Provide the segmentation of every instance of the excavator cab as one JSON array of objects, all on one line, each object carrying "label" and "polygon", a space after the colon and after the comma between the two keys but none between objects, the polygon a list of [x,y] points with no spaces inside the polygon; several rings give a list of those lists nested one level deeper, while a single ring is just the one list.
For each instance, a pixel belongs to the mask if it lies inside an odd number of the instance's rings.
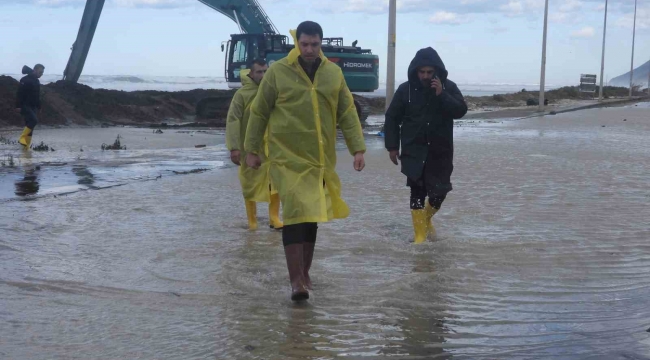
[{"label": "excavator cab", "polygon": [[[267,34],[233,34],[229,41],[222,43],[222,51],[226,52],[224,61],[225,77],[229,88],[236,89],[241,87],[240,71],[246,69],[254,59],[264,59],[270,64],[286,56],[295,45],[288,43],[288,37],[283,35],[265,33]],[[359,48],[356,41],[350,46],[344,46],[343,38],[337,37],[323,38],[322,50],[329,59],[341,67],[349,88],[354,92],[372,92],[378,88],[379,66],[377,56],[372,54],[370,50]],[[197,116],[206,118],[215,117],[219,108],[226,108],[229,101],[228,96],[222,96],[202,99],[197,106]],[[353,94],[359,118],[363,123],[370,114],[370,105],[363,97]]]},{"label": "excavator cab", "polygon": [[[240,71],[247,68],[252,61],[257,58],[266,59],[269,53],[288,53],[290,50],[287,44],[287,37],[283,35],[259,34],[236,34],[231,36],[231,40],[228,41],[225,47],[226,53],[224,66],[225,74],[225,78],[230,88],[238,88],[241,86],[240,77]],[[222,51],[224,51],[223,43],[222,45]]]},{"label": "excavator cab", "polygon": [[[269,34],[233,34],[231,39],[221,44],[222,51],[226,53],[224,64],[224,76],[230,89],[236,89],[241,87],[241,81],[240,74],[241,70],[248,68],[252,61],[259,58],[269,60],[268,58],[271,53],[276,53],[283,58],[289,52],[293,45],[287,45],[287,37],[283,35]],[[230,102],[232,98],[232,94],[223,94],[223,95],[207,97],[200,100],[196,106],[197,119],[205,119],[220,118],[225,119]]]}]

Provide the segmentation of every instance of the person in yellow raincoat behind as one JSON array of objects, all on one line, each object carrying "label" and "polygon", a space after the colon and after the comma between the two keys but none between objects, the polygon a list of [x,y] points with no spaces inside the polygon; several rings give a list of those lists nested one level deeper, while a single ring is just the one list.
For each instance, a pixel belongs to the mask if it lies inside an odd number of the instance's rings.
[{"label": "person in yellow raincoat behind", "polygon": [[[280,199],[277,193],[270,183],[268,174],[269,164],[264,164],[260,170],[251,169],[240,159],[245,159],[245,153],[243,147],[251,104],[257,93],[259,85],[268,68],[264,60],[258,59],[253,61],[251,68],[242,70],[240,74],[241,81],[243,86],[234,95],[228,111],[226,129],[226,145],[230,153],[231,161],[239,166],[239,178],[245,202],[249,228],[251,230],[257,230],[257,202],[269,202],[269,219],[271,228],[280,229],[284,226],[279,218]],[[261,154],[266,157],[266,151]]]},{"label": "person in yellow raincoat behind", "polygon": [[318,223],[348,217],[349,209],[341,197],[341,183],[335,170],[336,158],[337,125],[342,130],[348,149],[354,157],[354,168],[360,172],[364,167],[365,142],[354,101],[346,83],[340,67],[326,58],[321,50],[323,32],[319,24],[308,21],[300,24],[297,29],[291,31],[296,47],[284,58],[271,65],[259,87],[258,93],[251,106],[251,112],[246,133],[245,149],[248,153],[246,160],[249,166],[257,169],[263,162],[260,156],[263,151],[264,135],[268,128],[270,174],[273,184],[277,187],[283,207],[283,242],[292,290],[292,300],[297,301],[308,299],[311,288],[309,273],[313,256]]}]

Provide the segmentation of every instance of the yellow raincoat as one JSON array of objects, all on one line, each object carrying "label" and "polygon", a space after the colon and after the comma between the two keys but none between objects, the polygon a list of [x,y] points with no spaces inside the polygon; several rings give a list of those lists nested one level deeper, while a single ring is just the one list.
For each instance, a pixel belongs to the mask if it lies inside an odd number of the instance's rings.
[{"label": "yellow raincoat", "polygon": [[[250,114],[250,106],[258,91],[258,86],[248,75],[251,69],[246,69],[241,71],[240,75],[243,86],[235,93],[228,111],[226,129],[226,145],[229,151],[239,150],[241,154],[240,157],[239,178],[245,200],[257,202],[270,202],[270,197],[269,186],[270,182],[268,161],[265,161],[268,151],[266,144],[266,134],[261,144],[265,151],[259,155],[267,164],[263,164],[259,170],[255,170],[246,166],[246,153],[243,145],[246,133],[247,125]],[[274,188],[272,193],[277,193]]]},{"label": "yellow raincoat", "polygon": [[321,51],[320,57],[322,61],[312,83],[298,61],[300,54],[293,29],[295,48],[284,58],[271,65],[260,85],[258,93],[251,106],[245,141],[246,152],[258,153],[264,147],[264,135],[267,130],[271,180],[278,190],[282,204],[284,225],[289,225],[307,222],[326,222],[334,218],[346,218],[349,214],[349,208],[341,197],[341,182],[335,170],[336,156],[337,124],[342,131],[350,153],[362,152],[366,150],[362,130],[353,98],[346,84],[340,67],[327,59]]}]

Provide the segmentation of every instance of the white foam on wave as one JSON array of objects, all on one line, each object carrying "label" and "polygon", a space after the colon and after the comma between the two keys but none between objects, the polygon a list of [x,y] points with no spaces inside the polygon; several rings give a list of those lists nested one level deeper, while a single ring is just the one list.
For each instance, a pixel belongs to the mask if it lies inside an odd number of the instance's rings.
[{"label": "white foam on wave", "polygon": [[[186,91],[196,89],[218,89],[227,90],[228,86],[224,77],[158,76],[126,75],[82,75],[78,82],[96,89],[106,89],[128,91],[154,90],[161,91]],[[525,89],[529,91],[538,90],[539,84],[484,83],[460,83],[458,85],[462,93],[467,96],[489,96],[496,94],[514,93]],[[382,97],[386,95],[386,82],[380,81],[379,89],[370,93],[357,93],[361,95],[371,97]],[[40,83],[45,84],[62,80],[62,76],[58,74],[44,74]],[[546,90],[551,90],[562,85],[546,84]],[[18,74],[5,74],[18,80],[23,76]],[[397,84],[402,83],[401,79]]]}]

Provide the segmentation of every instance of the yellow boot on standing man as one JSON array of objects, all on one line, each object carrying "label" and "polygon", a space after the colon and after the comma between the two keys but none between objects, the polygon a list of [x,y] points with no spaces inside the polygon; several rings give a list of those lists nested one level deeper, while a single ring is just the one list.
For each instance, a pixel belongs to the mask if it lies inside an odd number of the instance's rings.
[{"label": "yellow boot on standing man", "polygon": [[[231,102],[227,118],[226,135],[226,143],[233,163],[239,166],[239,177],[245,202],[245,206],[250,230],[257,230],[257,202],[269,202],[269,213],[270,227],[276,229],[284,228],[279,216],[280,201],[277,191],[271,184],[269,176],[269,166],[268,161],[260,172],[252,169],[244,162],[246,156],[243,147],[250,110],[250,105],[253,101],[257,93],[259,85],[268,67],[264,60],[255,60],[249,69],[242,70],[240,74],[242,86],[235,94]],[[265,152],[261,155],[265,157],[268,151],[266,144],[267,135],[265,138]]]}]

